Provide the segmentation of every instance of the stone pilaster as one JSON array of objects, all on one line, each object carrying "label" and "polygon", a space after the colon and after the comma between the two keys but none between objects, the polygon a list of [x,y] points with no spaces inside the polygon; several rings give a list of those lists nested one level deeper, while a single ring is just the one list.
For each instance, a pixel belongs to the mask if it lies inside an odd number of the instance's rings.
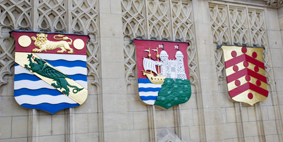
[{"label": "stone pilaster", "polygon": [[100,34],[101,58],[101,100],[97,100],[102,102],[103,110],[102,115],[103,119],[104,141],[107,142],[127,142],[128,129],[127,104],[126,88],[124,66],[123,42],[121,10],[121,2],[116,0],[99,0]]}]

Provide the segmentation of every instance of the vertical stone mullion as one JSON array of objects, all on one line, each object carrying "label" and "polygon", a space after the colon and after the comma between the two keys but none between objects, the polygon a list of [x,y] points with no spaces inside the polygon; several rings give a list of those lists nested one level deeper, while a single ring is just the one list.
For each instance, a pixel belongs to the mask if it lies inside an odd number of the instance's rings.
[{"label": "vertical stone mullion", "polygon": [[100,0],[99,3],[99,12],[98,10],[100,28],[99,37],[101,48],[100,52],[101,56],[101,65],[101,87],[100,85],[102,100],[103,104],[103,112],[101,112],[103,116],[103,127],[104,141],[106,142],[119,141],[128,142],[128,129],[129,131],[128,116],[127,89],[125,76],[124,61],[124,49],[122,25],[121,1],[113,0]]},{"label": "vertical stone mullion", "polygon": [[68,108],[70,109],[66,109],[65,112],[65,141],[68,142],[75,142],[75,122],[74,117],[75,119],[74,112],[74,108]]},{"label": "vertical stone mullion", "polygon": [[[238,138],[240,142],[245,142],[246,140],[245,132],[244,127],[243,120],[242,107],[242,103],[240,102],[235,102],[234,104],[236,116],[236,122],[237,126]],[[234,44],[234,43],[232,27],[230,19],[231,18],[230,15],[230,4],[227,5],[228,22],[229,32],[231,37],[230,40],[232,41],[230,41],[233,46]]]},{"label": "vertical stone mullion", "polygon": [[32,30],[37,31],[38,29],[38,14],[37,10],[38,4],[38,0],[32,0],[32,9],[31,14],[32,26]]},{"label": "vertical stone mullion", "polygon": [[255,111],[257,124],[259,136],[259,142],[266,142],[266,136],[265,138],[266,133],[265,135],[265,130],[263,122],[262,113],[261,104],[260,102],[256,104],[255,103],[254,109],[255,107]]},{"label": "vertical stone mullion", "polygon": [[175,131],[176,135],[182,140],[183,140],[182,123],[181,118],[182,118],[181,114],[181,110],[180,109],[181,105],[179,104],[175,106],[174,107],[173,112],[174,110],[174,115]]},{"label": "vertical stone mullion", "polygon": [[147,111],[148,117],[149,137],[150,142],[157,142],[157,138],[156,127],[156,122],[155,124],[156,120],[155,111],[155,106],[153,105],[149,106],[146,107],[148,108]]},{"label": "vertical stone mullion", "polygon": [[[39,132],[38,125],[39,125],[38,120],[38,111],[34,109],[30,109],[32,110],[28,110],[28,142],[38,142],[38,130]],[[33,31],[37,31],[38,29],[38,11],[37,13],[38,1],[36,0],[32,0],[31,3],[32,3],[31,18],[32,21],[31,26],[33,27],[31,27]]]},{"label": "vertical stone mullion", "polygon": [[38,124],[39,126],[38,119],[38,114],[37,110],[33,109],[30,109],[28,112],[28,142],[38,142],[38,131],[39,133]]},{"label": "vertical stone mullion", "polygon": [[[174,118],[174,122],[175,132],[177,136],[181,139],[183,139],[182,132],[182,130],[181,125],[182,127],[181,121],[180,106],[180,104],[177,104],[179,105],[173,107]],[[169,21],[170,21],[171,39],[171,40],[175,41],[176,40],[175,37],[173,25],[173,19],[174,21],[173,15],[173,11],[172,0],[170,0],[169,3],[169,9],[170,7],[169,13],[170,11],[169,15],[170,19]]]},{"label": "vertical stone mullion", "polygon": [[230,20],[230,10],[229,12],[230,8],[230,6],[231,5],[227,4],[227,12],[228,20],[227,18],[228,22],[228,28],[230,35],[230,44],[233,45],[234,44],[233,39],[233,34]]},{"label": "vertical stone mullion", "polygon": [[[105,138],[104,137],[104,123],[103,106],[103,99],[102,88],[101,90],[102,84],[100,79],[100,84],[97,88],[98,96],[97,100],[98,122],[98,142],[104,142]],[[100,14],[97,15],[97,20],[98,22],[97,22],[99,29],[102,29],[99,27],[101,27],[99,23],[100,19]],[[104,1],[102,0],[98,0],[97,2],[98,4],[97,3],[98,10],[98,14],[100,10],[100,1]],[[101,77],[101,73],[102,73],[101,67],[99,68],[100,72],[99,76]],[[100,32],[101,34],[100,30],[99,30],[97,34],[98,37],[100,37]],[[102,43],[98,42],[100,49],[100,53],[101,51],[101,44]]]},{"label": "vertical stone mullion", "polygon": [[[74,108],[69,108],[64,111],[65,112],[64,116],[65,114],[65,141],[68,142],[75,142],[75,110]],[[72,19],[72,12],[71,14],[72,8],[72,0],[68,0],[67,2],[66,0],[66,10],[67,8],[66,15],[66,22],[67,20],[66,27],[67,33],[72,33],[72,25],[71,27]]]},{"label": "vertical stone mullion", "polygon": [[236,102],[234,104],[236,116],[236,122],[237,126],[238,138],[239,142],[245,142],[246,140],[245,132],[244,127],[243,121],[242,106],[241,101],[240,103]]},{"label": "vertical stone mullion", "polygon": [[147,33],[146,38],[149,39],[150,39],[149,27],[148,14],[148,9],[147,0],[144,0],[145,8],[145,13],[146,13],[145,17],[146,21],[145,19],[146,24],[146,28],[147,32],[146,30]]},{"label": "vertical stone mullion", "polygon": [[[155,111],[155,107],[154,105],[152,106],[147,106],[148,123],[149,133],[149,139],[151,142],[155,142],[157,141],[156,126],[156,120]],[[147,34],[146,37],[148,39],[150,39],[149,25],[148,16],[148,5],[147,0],[144,0],[145,8],[145,13],[147,14],[145,14],[146,34]]]},{"label": "vertical stone mullion", "polygon": [[[205,90],[208,85],[204,84],[207,81],[201,81],[206,79],[203,78],[206,78],[208,72],[214,72],[209,70],[213,69],[211,68],[206,68],[210,66],[211,65],[207,65],[208,61],[214,58],[214,50],[211,50],[213,53],[211,54],[208,53],[207,56],[203,56],[200,54],[203,54],[210,51],[210,50],[206,50],[205,48],[209,49],[214,45],[208,45],[209,43],[213,43],[212,34],[210,33],[206,33],[211,31],[211,25],[209,17],[208,8],[208,6],[206,10],[205,8],[205,4],[209,4],[207,0],[201,1],[196,0],[192,0],[193,6],[194,21],[195,33],[195,39],[196,39],[195,43],[196,49],[196,57],[198,61],[199,68],[198,69],[198,74],[202,74],[199,79],[199,83],[197,85],[196,83],[197,93],[196,98],[198,119],[199,125],[199,141],[206,141],[208,140],[206,126],[204,108],[204,99],[205,93],[209,92]],[[203,44],[202,41],[207,41]],[[203,59],[198,57],[204,57]],[[209,20],[207,21],[205,23],[205,20]],[[209,90],[210,92],[213,90]],[[214,60],[213,61],[212,65],[214,62]],[[208,41],[205,40],[210,40]],[[218,87],[213,87],[216,88]],[[212,94],[207,94],[210,95]]]},{"label": "vertical stone mullion", "polygon": [[[283,129],[282,124],[283,126],[282,117],[282,112],[280,109],[280,98],[279,94],[282,92],[279,92],[279,88],[281,84],[282,80],[281,76],[283,75],[281,71],[283,69],[281,57],[282,57],[282,33],[280,33],[280,28],[279,19],[275,19],[272,15],[277,15],[278,11],[274,9],[265,9],[264,13],[265,17],[267,40],[267,44],[268,48],[264,49],[266,50],[265,58],[265,67],[271,71],[266,71],[266,75],[268,75],[269,95],[268,97],[271,97],[271,100],[273,107],[275,118],[276,129],[277,131],[279,141],[283,141]],[[278,56],[271,56],[272,54]]]},{"label": "vertical stone mullion", "polygon": [[170,8],[169,12],[169,16],[167,16],[171,19],[169,19],[170,23],[170,27],[169,25],[170,29],[169,29],[171,32],[171,37],[170,35],[171,39],[169,39],[174,41],[175,39],[174,31],[173,26],[173,16],[172,11],[173,9],[172,4],[172,0],[169,0],[169,10]]},{"label": "vertical stone mullion", "polygon": [[248,32],[249,40],[251,40],[247,42],[250,44],[248,45],[253,46],[252,40],[253,42],[252,38],[251,29],[251,26],[249,20],[249,13],[248,9],[249,11],[248,7],[244,7],[246,8],[247,19],[248,25]]},{"label": "vertical stone mullion", "polygon": [[67,8],[66,17],[67,17],[66,20],[68,23],[66,23],[67,25],[66,24],[67,28],[66,26],[67,30],[67,33],[72,33],[72,12],[71,14],[72,10],[72,3],[73,1],[72,0],[68,0],[67,3],[66,10]]}]

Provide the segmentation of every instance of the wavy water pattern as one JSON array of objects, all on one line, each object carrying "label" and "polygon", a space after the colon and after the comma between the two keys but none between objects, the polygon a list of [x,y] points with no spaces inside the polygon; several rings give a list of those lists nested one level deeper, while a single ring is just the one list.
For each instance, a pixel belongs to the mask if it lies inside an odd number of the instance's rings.
[{"label": "wavy water pattern", "polygon": [[82,67],[86,68],[87,67],[86,62],[82,61],[77,61],[79,60],[74,61],[58,60],[54,61],[50,60],[44,60],[47,62],[51,65],[55,67],[61,66],[64,65],[64,67]]},{"label": "wavy water pattern", "polygon": [[[22,73],[24,74],[16,74],[14,78],[14,81],[27,80],[35,81],[42,80],[38,77],[30,74]],[[83,81],[87,81],[87,76],[79,74],[75,74],[77,75],[69,75],[67,76],[76,81],[80,80]]]},{"label": "wavy water pattern", "polygon": [[[67,108],[79,106],[79,104],[62,93],[52,86],[48,84],[35,75],[31,72],[16,63],[15,64],[15,72],[14,93],[15,99],[21,106],[32,109],[38,109],[46,111],[52,113],[54,113],[60,110]],[[73,55],[53,54],[35,53],[57,69],[65,74],[72,79],[80,84],[87,89],[87,75],[86,56],[82,55]]]},{"label": "wavy water pattern", "polygon": [[138,79],[139,93],[140,98],[142,99],[144,103],[151,105],[153,105],[155,102],[158,95],[158,93],[161,89],[162,84],[155,84],[151,83],[149,79]]},{"label": "wavy water pattern", "polygon": [[22,104],[21,106],[26,108],[33,109],[37,109],[41,110],[46,111],[53,114],[58,111],[64,109],[68,108],[75,107],[79,106],[79,104],[70,104],[66,103],[54,104],[43,103],[41,104],[36,105],[26,104]]},{"label": "wavy water pattern", "polygon": [[65,95],[62,94],[62,95],[55,96],[47,95],[32,96],[28,95],[23,95],[15,97],[16,100],[20,105],[25,104],[30,104],[35,105],[43,103],[55,104],[64,103],[75,104],[77,103]]},{"label": "wavy water pattern", "polygon": [[49,55],[51,54],[40,53],[36,53],[36,55],[40,56],[42,59],[47,60],[61,60],[63,59],[67,61],[77,61],[77,60],[86,62],[86,56],[84,55],[75,55],[59,54],[52,54],[52,56]]},{"label": "wavy water pattern", "polygon": [[[87,75],[87,71],[85,66],[85,68],[83,67],[65,67],[62,65],[58,66],[53,66],[57,69],[67,75],[77,75],[75,74]],[[34,74],[32,73],[26,69],[19,65],[16,65],[15,63],[15,74],[19,74],[23,73],[30,74]]]},{"label": "wavy water pattern", "polygon": [[62,95],[63,94],[59,91],[55,89],[50,89],[44,88],[33,90],[25,88],[21,88],[23,89],[19,89],[14,91],[14,95],[15,97],[23,95],[37,96],[42,95],[47,95],[46,93],[48,92],[48,95],[54,96]]}]

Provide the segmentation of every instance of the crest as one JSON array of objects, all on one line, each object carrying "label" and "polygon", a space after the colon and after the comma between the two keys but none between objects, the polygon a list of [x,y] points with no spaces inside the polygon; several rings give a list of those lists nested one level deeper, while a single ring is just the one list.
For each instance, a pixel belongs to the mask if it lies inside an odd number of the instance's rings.
[{"label": "crest", "polygon": [[159,41],[134,39],[133,43],[134,42],[136,46],[138,79],[139,96],[143,102],[149,105],[157,105],[168,109],[173,106],[179,104],[185,103],[190,99],[191,95],[191,85],[189,79],[188,61],[187,52],[188,43],[182,42]]},{"label": "crest", "polygon": [[265,74],[265,67],[263,61],[263,54],[264,48],[241,47],[235,46],[221,46],[224,55],[226,76],[227,80],[228,91],[230,96],[234,101],[246,103],[250,105],[254,105],[256,103],[260,101],[264,101],[268,96],[267,84],[267,80]]},{"label": "crest", "polygon": [[52,114],[62,109],[74,107],[82,105],[86,101],[88,93],[87,86],[86,45],[89,38],[87,35],[79,35],[51,33],[40,33],[25,31],[12,31],[11,33],[15,39],[15,66],[14,89],[14,96],[17,103],[23,107],[31,109],[38,109],[46,111]]}]

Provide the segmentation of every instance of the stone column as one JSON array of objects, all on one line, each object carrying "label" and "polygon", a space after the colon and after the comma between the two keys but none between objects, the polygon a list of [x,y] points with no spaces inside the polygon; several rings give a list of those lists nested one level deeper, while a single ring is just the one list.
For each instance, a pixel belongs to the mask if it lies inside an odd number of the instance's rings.
[{"label": "stone column", "polygon": [[[211,30],[210,12],[209,5],[209,0],[193,0],[194,16],[195,24],[196,45],[198,61],[199,71],[199,88],[197,94],[198,119],[199,127],[199,141],[221,141],[225,139],[225,130],[233,126],[224,125],[225,121],[225,107],[233,104],[228,100],[226,96],[219,92],[218,87],[218,80],[215,62],[215,53],[216,47],[213,43],[213,38]],[[236,128],[234,127],[230,130],[235,130]]]},{"label": "stone column", "polygon": [[[103,123],[102,127],[103,127],[104,134],[103,134],[105,142],[127,142],[128,126],[127,109],[128,111],[127,102],[126,89],[124,64],[123,43],[122,21],[121,14],[121,2],[117,0],[99,0],[100,32],[100,37],[99,37],[101,49],[101,95],[101,101],[102,109],[102,115],[99,117],[103,117],[103,121],[99,121],[99,123]],[[104,140],[100,138],[100,141]]]},{"label": "stone column", "polygon": [[[269,97],[266,102],[264,102],[267,107],[269,113],[269,117],[268,121],[264,121],[264,126],[267,128],[273,126],[273,129],[266,131],[266,137],[267,141],[273,141],[277,140],[279,141],[283,141],[283,137],[282,132],[283,132],[282,125],[282,106],[283,94],[282,96],[283,88],[283,62],[282,64],[283,56],[282,58],[283,52],[282,35],[281,35],[283,28],[282,24],[283,16],[282,8],[278,10],[276,9],[271,9],[267,8],[265,12],[266,14],[267,35],[268,35],[267,42],[268,40],[269,47],[267,51],[269,56],[266,60],[266,74],[268,75],[269,87]],[[275,136],[270,136],[271,134],[275,134]],[[269,106],[271,103],[272,107]],[[281,21],[280,23],[279,25],[279,21]]]},{"label": "stone column", "polygon": [[[213,102],[215,95],[217,91],[216,70],[214,66],[215,63],[214,58],[214,52],[216,47],[213,46],[213,42],[211,30],[211,26],[209,12],[208,0],[203,0],[201,1],[197,0],[193,0],[194,15],[195,35],[196,42],[195,45],[197,50],[197,54],[199,67],[199,88],[197,94],[198,94],[197,99],[198,114],[199,126],[199,141],[207,141],[216,140],[211,137],[217,137],[210,132],[216,131],[217,126],[210,126],[210,120],[215,117],[215,113],[209,113],[209,111],[213,112],[217,110],[212,110],[208,108],[213,106]],[[210,131],[206,130],[209,129]]]}]

